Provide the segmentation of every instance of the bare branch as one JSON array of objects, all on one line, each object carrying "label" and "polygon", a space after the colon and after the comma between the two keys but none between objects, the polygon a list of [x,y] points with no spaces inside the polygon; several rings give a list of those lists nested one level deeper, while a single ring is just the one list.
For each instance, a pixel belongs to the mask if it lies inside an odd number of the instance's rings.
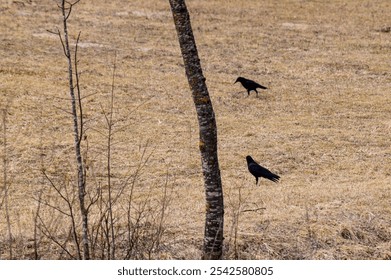
[{"label": "bare branch", "polygon": [[60,243],[57,239],[57,238],[52,235],[42,219],[40,215],[38,215],[38,219],[40,220],[40,224],[38,227],[39,230],[48,238],[57,245],[72,259],[76,259],[69,251],[66,247],[66,246]]},{"label": "bare branch", "polygon": [[250,209],[246,209],[241,211],[242,213],[247,212],[256,212],[260,210],[266,210],[266,207],[258,207],[260,208]]},{"label": "bare branch", "polygon": [[57,30],[57,36],[58,34],[63,50],[64,54],[67,58],[69,56],[66,49],[63,39],[61,35],[61,33],[59,29],[57,27],[58,32]]},{"label": "bare branch", "polygon": [[44,201],[40,201],[34,198],[32,198],[41,204],[49,207],[59,212],[60,213],[69,217],[71,216],[70,214],[64,211],[60,208],[57,206],[55,206],[51,204],[48,202]]},{"label": "bare branch", "polygon": [[77,96],[79,107],[80,131],[79,138],[79,143],[80,143],[83,137],[83,124],[84,126],[83,118],[83,114],[81,98],[81,93],[79,79],[80,75],[78,69],[78,62],[77,58],[78,50],[78,46],[80,38],[81,32],[79,32],[76,42],[75,47],[75,51],[74,60],[75,60],[74,64],[75,72],[76,84],[75,89],[76,87]]},{"label": "bare branch", "polygon": [[49,33],[59,36],[57,35],[60,35],[60,33],[58,29],[56,33],[56,31],[54,31],[47,29],[46,31]]},{"label": "bare branch", "polygon": [[66,113],[67,114],[72,115],[72,112],[68,111],[67,110],[62,108],[55,105],[53,106],[54,108]]}]

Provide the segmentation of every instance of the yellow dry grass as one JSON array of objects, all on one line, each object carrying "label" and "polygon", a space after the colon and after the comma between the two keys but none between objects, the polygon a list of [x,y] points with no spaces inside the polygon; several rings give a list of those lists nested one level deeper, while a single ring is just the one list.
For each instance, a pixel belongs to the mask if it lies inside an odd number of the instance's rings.
[{"label": "yellow dry grass", "polygon": [[[390,66],[391,40],[390,25],[391,3],[387,0],[363,1],[265,1],[223,0],[207,1],[187,1],[198,49],[217,119],[219,144],[219,156],[226,206],[225,257],[245,259],[391,259],[391,154],[390,139],[391,125]],[[202,241],[204,217],[204,195],[198,148],[198,133],[196,117],[185,75],[168,1],[125,1],[82,0],[75,8],[70,20],[70,32],[73,43],[78,32],[82,32],[79,52],[82,88],[88,140],[91,188],[104,181],[105,154],[105,123],[103,112],[108,110],[114,55],[117,51],[117,73],[115,85],[115,135],[113,176],[120,178],[134,171],[145,147],[152,155],[139,179],[139,189],[164,185],[167,171],[173,200],[168,209],[164,247],[154,258],[199,259]],[[67,86],[66,62],[58,38],[45,30],[61,27],[60,14],[53,1],[14,1],[0,0],[0,109],[7,109],[7,169],[13,234],[20,243],[20,258],[31,257],[31,248],[25,244],[32,238],[36,193],[47,185],[40,172],[43,166],[57,180],[72,181],[74,164],[72,124]],[[248,173],[244,157],[249,155],[282,177],[279,185],[262,180],[256,188],[254,178]],[[248,97],[238,84],[233,84],[238,75],[253,79],[270,89],[260,93],[260,98]],[[2,258],[7,258],[6,244],[7,230],[3,204],[0,225]],[[234,219],[238,222],[235,251],[234,228]]]}]

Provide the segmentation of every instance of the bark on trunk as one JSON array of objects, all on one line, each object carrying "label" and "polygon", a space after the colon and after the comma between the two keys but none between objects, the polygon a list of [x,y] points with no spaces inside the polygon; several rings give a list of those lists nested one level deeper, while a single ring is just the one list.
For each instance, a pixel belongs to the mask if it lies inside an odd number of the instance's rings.
[{"label": "bark on trunk", "polygon": [[199,144],[204,180],[206,199],[206,213],[204,242],[202,259],[222,259],[223,237],[224,212],[222,186],[218,161],[217,148],[217,130],[215,116],[210,98],[203,74],[190,21],[190,17],[184,0],[169,0],[184,62],[186,74],[191,91],[197,114],[199,126],[200,139]]},{"label": "bark on trunk", "polygon": [[[75,155],[76,155],[78,179],[78,192],[81,216],[82,218],[82,232],[83,254],[83,258],[87,260],[90,259],[89,247],[88,230],[88,212],[85,206],[85,180],[82,157],[81,153],[79,127],[75,92],[74,91],[75,88],[73,80],[73,67],[68,35],[67,21],[70,15],[72,7],[79,1],[77,1],[71,4],[63,0],[61,3],[61,7],[63,18],[64,39],[63,48],[68,61],[68,66],[69,84],[72,108],[74,135]],[[68,3],[69,8],[65,7]],[[77,63],[76,59],[74,63]]]}]

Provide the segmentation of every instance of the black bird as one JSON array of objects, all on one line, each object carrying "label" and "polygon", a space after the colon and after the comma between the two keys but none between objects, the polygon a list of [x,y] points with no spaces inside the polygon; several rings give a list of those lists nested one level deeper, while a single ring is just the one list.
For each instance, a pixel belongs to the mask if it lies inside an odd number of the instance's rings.
[{"label": "black bird", "polygon": [[267,169],[261,166],[254,161],[251,156],[247,156],[246,158],[249,172],[256,178],[256,185],[258,185],[258,179],[259,177],[263,177],[277,183],[279,180],[280,178],[281,177],[273,173]]},{"label": "black bird", "polygon": [[234,84],[238,82],[240,82],[244,88],[246,88],[248,95],[250,95],[250,91],[254,90],[256,93],[258,98],[258,93],[257,88],[263,89],[267,89],[267,87],[265,87],[259,84],[254,81],[242,77],[238,77]]}]

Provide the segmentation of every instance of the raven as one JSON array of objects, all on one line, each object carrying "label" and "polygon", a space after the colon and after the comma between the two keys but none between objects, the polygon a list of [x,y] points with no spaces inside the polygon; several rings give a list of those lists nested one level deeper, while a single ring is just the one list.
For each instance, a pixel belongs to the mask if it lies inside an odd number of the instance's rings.
[{"label": "raven", "polygon": [[240,82],[244,88],[246,88],[248,95],[250,95],[250,91],[254,90],[256,93],[258,98],[258,93],[257,88],[263,89],[267,89],[267,87],[265,87],[253,81],[242,77],[238,77],[234,84],[238,82]]},{"label": "raven", "polygon": [[261,166],[254,161],[251,156],[247,156],[246,158],[249,172],[256,178],[256,185],[258,185],[258,179],[259,177],[263,177],[277,183],[279,180],[280,178],[281,177],[273,173],[267,169]]}]

